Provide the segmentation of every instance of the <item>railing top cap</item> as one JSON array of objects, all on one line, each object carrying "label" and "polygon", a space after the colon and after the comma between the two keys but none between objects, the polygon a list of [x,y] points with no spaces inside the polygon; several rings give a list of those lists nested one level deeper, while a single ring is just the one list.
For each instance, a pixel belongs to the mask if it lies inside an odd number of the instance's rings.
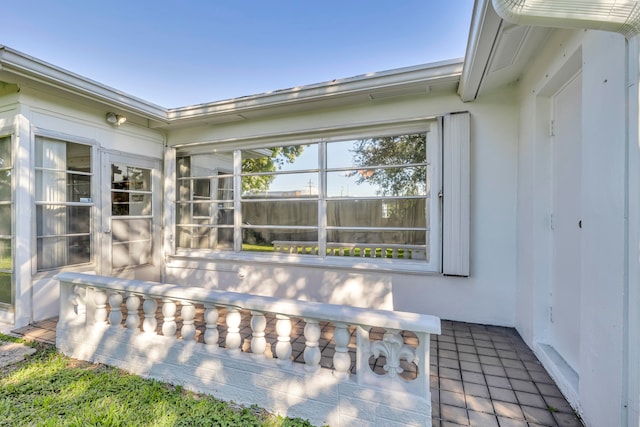
[{"label": "railing top cap", "polygon": [[249,294],[206,289],[197,287],[186,287],[170,284],[133,280],[79,273],[65,272],[54,277],[61,282],[136,294],[148,295],[154,298],[162,298],[235,307],[290,316],[323,320],[330,320],[334,322],[362,325],[435,334],[441,334],[440,319],[435,316],[414,313],[362,308],[342,305],[279,298]]}]

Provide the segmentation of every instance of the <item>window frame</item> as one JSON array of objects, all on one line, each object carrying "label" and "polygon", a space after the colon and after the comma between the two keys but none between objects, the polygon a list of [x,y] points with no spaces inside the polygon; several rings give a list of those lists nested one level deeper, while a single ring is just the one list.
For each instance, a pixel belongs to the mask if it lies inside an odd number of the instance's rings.
[{"label": "window frame", "polygon": [[[34,126],[31,131],[31,168],[33,175],[30,188],[31,196],[31,205],[34,209],[32,224],[32,254],[32,273],[35,277],[46,276],[59,271],[82,271],[89,267],[96,267],[97,247],[96,219],[99,193],[99,184],[98,169],[99,161],[98,144],[97,140],[36,127]],[[54,202],[38,201],[36,196],[37,192],[37,170],[51,170],[51,168],[44,168],[36,165],[37,138],[51,139],[61,142],[87,146],[91,157],[89,164],[91,172],[74,171],[67,169],[61,172],[86,176],[90,177],[91,202]],[[65,233],[64,236],[71,234],[89,235],[90,252],[88,261],[80,263],[68,264],[45,268],[38,268],[38,242],[43,236],[37,234],[38,222],[37,206],[51,205],[89,207],[89,233]]]},{"label": "window frame", "polygon": [[15,190],[16,182],[15,171],[16,151],[15,147],[16,139],[12,128],[0,128],[0,139],[8,138],[10,147],[11,168],[0,168],[0,172],[5,171],[12,171],[9,190],[10,194],[10,201],[0,201],[1,205],[10,205],[11,224],[10,235],[1,235],[0,238],[9,240],[11,253],[11,269],[0,269],[0,273],[8,273],[10,276],[10,303],[0,302],[0,308],[12,310],[15,305],[15,230]]},{"label": "window frame", "polygon": [[[338,268],[402,271],[420,273],[441,272],[442,230],[441,206],[442,184],[442,122],[438,118],[430,116],[398,122],[364,125],[280,135],[273,135],[247,140],[218,141],[212,149],[212,143],[194,146],[188,144],[175,146],[175,169],[181,157],[225,151],[233,153],[234,163],[234,172],[241,169],[241,152],[245,150],[257,150],[289,145],[319,144],[319,163],[317,168],[296,170],[296,172],[318,172],[320,176],[319,189],[320,194],[318,219],[318,242],[326,246],[326,206],[327,200],[334,200],[325,194],[326,180],[327,173],[339,168],[327,168],[325,144],[343,141],[424,133],[427,133],[427,160],[430,176],[430,189],[424,197],[428,204],[428,215],[427,224],[424,229],[428,236],[425,242],[429,251],[428,261],[393,258],[374,258],[322,256],[320,249],[318,256],[291,255],[265,252],[252,252],[242,251],[242,216],[240,204],[243,200],[239,191],[234,191],[234,205],[236,217],[234,223],[234,251],[178,247],[175,241],[173,249],[174,256],[183,257],[195,256],[216,259],[241,260],[272,263],[293,263],[306,266],[330,266]],[[234,188],[242,188],[241,181],[243,174],[234,173]],[[173,201],[173,208],[177,210],[180,201],[177,194]],[[175,234],[179,225],[175,216]],[[174,179],[178,176],[176,169]]]}]

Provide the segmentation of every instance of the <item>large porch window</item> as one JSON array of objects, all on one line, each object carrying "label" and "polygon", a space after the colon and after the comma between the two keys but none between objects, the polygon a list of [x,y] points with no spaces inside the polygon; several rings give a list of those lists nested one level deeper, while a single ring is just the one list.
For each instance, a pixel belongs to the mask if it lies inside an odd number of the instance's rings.
[{"label": "large porch window", "polygon": [[35,141],[36,179],[35,191],[36,199],[37,270],[45,270],[70,265],[82,264],[91,262],[91,214],[93,206],[93,198],[91,192],[92,169],[91,164],[91,146],[38,136]]},{"label": "large porch window", "polygon": [[254,252],[321,257],[394,259],[425,263],[431,262],[432,230],[438,230],[438,209],[433,209],[431,187],[434,169],[439,167],[437,139],[432,133],[436,122],[428,122],[407,132],[392,131],[351,136],[331,136],[279,144],[273,144],[226,151],[217,149],[207,153],[177,153],[176,234],[178,248],[219,251]]}]

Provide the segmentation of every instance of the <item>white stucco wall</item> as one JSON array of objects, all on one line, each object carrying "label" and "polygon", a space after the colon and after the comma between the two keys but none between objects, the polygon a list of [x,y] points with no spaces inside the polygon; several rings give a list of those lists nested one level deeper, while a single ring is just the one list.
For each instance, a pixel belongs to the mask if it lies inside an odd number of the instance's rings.
[{"label": "white stucco wall", "polygon": [[579,380],[577,388],[573,389],[562,368],[546,359],[547,366],[573,404],[577,406],[588,425],[621,425],[623,398],[623,343],[625,288],[625,204],[626,87],[625,40],[621,35],[594,31],[555,31],[519,84],[518,216],[517,289],[517,328],[527,343],[540,353],[540,345],[549,343],[549,320],[551,268],[551,233],[549,224],[551,183],[551,156],[548,99],[577,68],[582,68],[582,133],[581,176],[582,243],[574,248],[581,253],[581,270],[575,272],[576,279],[581,281],[580,299],[575,301],[573,315],[580,318],[580,360],[576,368]]},{"label": "white stucco wall", "polygon": [[392,272],[373,269],[339,268],[329,265],[317,267],[304,266],[302,262],[271,261],[255,262],[256,257],[232,260],[199,260],[182,257],[170,259],[166,281],[200,286],[352,305],[373,307],[430,314],[446,319],[510,326],[515,325],[515,278],[517,143],[517,115],[513,105],[513,91],[509,89],[472,104],[463,104],[454,92],[443,94],[434,93],[412,98],[406,97],[378,101],[328,110],[294,114],[262,120],[251,120],[203,128],[174,130],[167,136],[170,145],[256,136],[371,123],[437,115],[468,110],[471,114],[471,270],[469,278],[444,277],[438,274]]}]

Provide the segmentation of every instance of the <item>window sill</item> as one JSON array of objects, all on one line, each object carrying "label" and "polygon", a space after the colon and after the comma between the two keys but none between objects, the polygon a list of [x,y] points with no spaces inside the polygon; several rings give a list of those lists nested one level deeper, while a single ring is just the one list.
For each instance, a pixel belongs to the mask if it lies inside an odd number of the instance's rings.
[{"label": "window sill", "polygon": [[265,254],[254,253],[214,252],[198,250],[180,250],[175,254],[168,257],[167,267],[187,267],[193,263],[210,262],[266,264],[272,264],[296,267],[340,269],[361,272],[378,272],[399,273],[423,275],[442,275],[426,262],[392,259],[379,259],[344,257],[322,257],[311,255]]}]

